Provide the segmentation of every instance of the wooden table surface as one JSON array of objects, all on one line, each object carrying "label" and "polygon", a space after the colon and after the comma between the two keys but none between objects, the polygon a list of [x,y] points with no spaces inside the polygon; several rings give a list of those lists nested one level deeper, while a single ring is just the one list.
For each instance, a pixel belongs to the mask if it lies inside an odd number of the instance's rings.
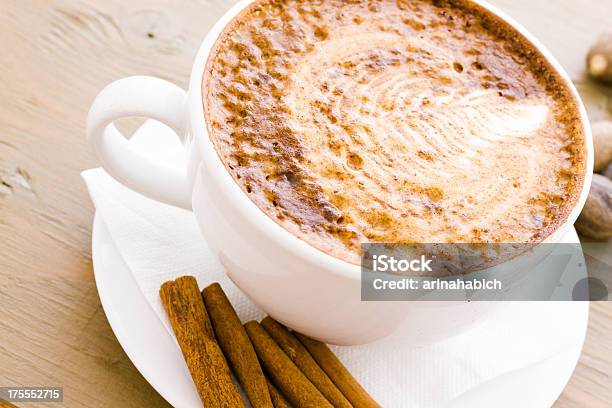
[{"label": "wooden table surface", "polygon": [[[79,171],[98,165],[84,138],[84,124],[88,107],[97,92],[110,81],[128,75],[141,74],[158,76],[185,87],[196,49],[209,27],[234,1],[214,0],[99,0],[0,0],[0,218],[0,386],[62,385],[65,393],[64,407],[165,407],[169,406],[139,374],[117,342],[102,310],[94,282],[90,252],[93,209],[79,175]],[[612,25],[612,8],[609,0],[493,0],[496,4],[520,21],[544,42],[566,68],[577,84],[593,119],[610,117],[612,103],[611,91],[594,86],[583,77],[584,55],[597,33]],[[556,407],[609,407],[612,403],[612,303],[592,303],[586,344],[575,374],[557,403]],[[138,122],[127,121],[121,126],[133,129]]]}]

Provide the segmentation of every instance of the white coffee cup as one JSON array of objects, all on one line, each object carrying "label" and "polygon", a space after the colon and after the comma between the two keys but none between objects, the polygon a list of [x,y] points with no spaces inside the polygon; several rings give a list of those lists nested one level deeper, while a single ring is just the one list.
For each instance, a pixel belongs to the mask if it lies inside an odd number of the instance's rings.
[{"label": "white coffee cup", "polygon": [[[321,252],[282,228],[254,204],[227,172],[208,135],[202,104],[202,79],[205,63],[216,40],[226,24],[254,0],[242,0],[220,18],[203,41],[193,65],[188,92],[164,80],[141,76],[125,78],[112,83],[102,90],[92,105],[87,121],[87,137],[94,147],[106,171],[130,189],[158,201],[193,211],[204,235],[212,250],[217,254],[231,279],[268,314],[290,327],[312,337],[331,343],[348,345],[367,343],[388,335],[403,322],[413,329],[407,342],[420,343],[441,339],[468,327],[492,309],[500,306],[498,302],[362,302],[361,297],[359,267]],[[118,119],[132,116],[144,117],[160,121],[172,128],[184,143],[186,150],[185,167],[177,169],[153,161],[134,150],[113,124]],[[475,1],[508,23],[537,47],[568,84],[578,101],[585,133],[587,160],[586,172],[580,197],[568,218],[545,242],[559,242],[572,226],[584,205],[592,178],[593,154],[592,140],[586,112],[572,83],[560,65],[541,43],[515,21],[486,2]]]}]

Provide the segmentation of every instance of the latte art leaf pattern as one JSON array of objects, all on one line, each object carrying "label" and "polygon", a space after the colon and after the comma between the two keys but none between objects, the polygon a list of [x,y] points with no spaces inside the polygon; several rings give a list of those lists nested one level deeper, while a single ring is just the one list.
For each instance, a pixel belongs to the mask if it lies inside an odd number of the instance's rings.
[{"label": "latte art leaf pattern", "polygon": [[506,137],[526,137],[540,129],[546,121],[549,107],[537,103],[531,104],[527,101],[518,102],[501,101],[497,93],[493,91],[477,91],[451,102],[438,104],[437,109],[431,114],[436,124],[435,128],[444,133],[452,133],[452,128],[447,125],[454,123],[466,123],[469,128],[469,133],[489,142],[494,142]]},{"label": "latte art leaf pattern", "polygon": [[208,64],[209,75],[203,84],[211,136],[230,173],[257,206],[287,230],[317,248],[350,262],[358,263],[360,242],[491,242],[524,243],[542,241],[565,217],[583,180],[577,177],[585,163],[575,98],[538,53],[512,29],[462,0],[433,1],[368,0],[311,2],[276,0],[260,2],[224,35]]},{"label": "latte art leaf pattern", "polygon": [[[385,72],[367,82],[363,77],[352,83],[348,79],[330,89],[330,83],[334,83],[334,73],[317,71],[309,72],[308,78],[300,77],[294,79],[295,83],[312,85],[307,88],[302,85],[296,94],[289,94],[285,100],[291,108],[295,119],[292,123],[293,130],[304,132],[319,132],[322,126],[337,133],[348,132],[351,139],[347,143],[365,144],[368,136],[375,136],[368,142],[375,145],[376,149],[386,150],[395,145],[391,142],[395,138],[400,146],[410,146],[421,157],[435,156],[451,167],[472,165],[469,158],[477,155],[487,148],[494,149],[497,142],[507,141],[511,138],[527,138],[546,124],[549,108],[545,105],[527,101],[515,102],[499,96],[498,92],[490,90],[471,91],[464,95],[451,85],[442,91],[436,83],[426,78],[407,77],[406,73],[391,75]],[[309,118],[303,113],[312,110]],[[329,91],[322,94],[321,89]]]}]

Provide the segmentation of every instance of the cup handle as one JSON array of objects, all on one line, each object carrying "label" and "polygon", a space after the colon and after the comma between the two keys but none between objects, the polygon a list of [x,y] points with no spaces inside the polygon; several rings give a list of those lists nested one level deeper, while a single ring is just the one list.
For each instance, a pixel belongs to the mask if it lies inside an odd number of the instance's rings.
[{"label": "cup handle", "polygon": [[126,117],[144,117],[160,121],[174,130],[183,143],[186,131],[186,112],[187,96],[184,90],[169,82],[153,77],[135,76],[118,80],[105,87],[97,96],[90,109],[87,120],[87,140],[94,148],[105,170],[114,178],[127,187],[141,194],[157,201],[190,210],[192,206],[191,201],[192,189],[187,176],[187,164],[178,169],[154,161],[129,145],[128,141],[114,125],[114,121]]}]

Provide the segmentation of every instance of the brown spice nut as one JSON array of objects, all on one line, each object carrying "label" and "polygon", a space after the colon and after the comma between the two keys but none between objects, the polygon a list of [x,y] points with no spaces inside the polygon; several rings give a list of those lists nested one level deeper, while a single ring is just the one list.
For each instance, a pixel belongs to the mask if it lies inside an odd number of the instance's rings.
[{"label": "brown spice nut", "polygon": [[585,236],[595,239],[607,239],[612,237],[612,181],[604,176],[598,174],[594,174],[588,198],[580,216],[578,218],[576,225],[578,232]]},{"label": "brown spice nut", "polygon": [[594,79],[603,83],[612,84],[612,33],[605,33],[599,36],[599,37],[591,48],[587,56],[587,67],[589,75]]},{"label": "brown spice nut", "polygon": [[603,120],[605,121],[594,122],[591,126],[593,138],[595,160],[594,161],[594,171],[599,173],[605,170],[608,165],[612,162],[612,121]]},{"label": "brown spice nut", "polygon": [[610,179],[612,179],[612,161],[601,174]]}]

